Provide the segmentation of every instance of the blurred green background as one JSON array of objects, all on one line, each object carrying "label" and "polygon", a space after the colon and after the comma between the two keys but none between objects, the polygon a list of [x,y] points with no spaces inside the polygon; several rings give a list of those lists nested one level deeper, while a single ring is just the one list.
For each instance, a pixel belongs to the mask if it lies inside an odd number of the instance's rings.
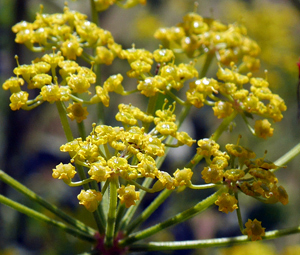
[{"label": "blurred green background", "polygon": [[[288,108],[282,121],[274,124],[274,136],[266,141],[253,136],[247,131],[244,123],[240,119],[236,119],[236,126],[232,132],[224,133],[219,142],[225,151],[225,143],[235,143],[239,134],[243,135],[240,144],[251,149],[261,158],[267,149],[267,159],[275,161],[300,141],[300,121],[297,117],[297,99],[298,69],[297,64],[300,54],[300,0],[205,0],[198,3],[198,13],[203,16],[217,19],[225,23],[239,22],[247,27],[249,36],[257,41],[261,48],[261,72],[254,74],[265,78],[264,70],[268,69],[268,81],[273,92],[279,94],[285,101]],[[60,145],[66,142],[53,105],[45,104],[30,112],[20,111],[12,112],[9,107],[9,92],[0,90],[0,168],[50,201],[89,224],[94,225],[91,219],[84,218],[85,209],[77,206],[76,189],[70,189],[63,183],[51,178],[52,168],[61,161],[68,161],[65,155],[59,152]],[[173,26],[180,22],[186,13],[194,10],[194,1],[186,0],[148,0],[147,5],[126,10],[113,6],[99,16],[101,27],[112,32],[116,42],[122,44],[124,48],[130,48],[133,42],[137,48],[145,48],[151,51],[157,48],[160,42],[153,38],[154,31],[161,26]],[[36,255],[75,254],[86,251],[90,246],[52,227],[28,218],[0,204],[0,254]],[[14,55],[19,55],[20,64],[28,64],[37,56],[27,50],[25,46],[14,43],[14,35],[10,28],[16,23],[23,20],[31,22],[35,19],[35,13],[39,11],[39,5],[43,4],[45,13],[63,12],[63,1],[13,0],[0,0],[0,84],[13,75],[15,64]],[[268,230],[299,225],[300,215],[299,181],[300,177],[300,158],[298,157],[277,173],[279,181],[286,189],[291,200],[287,206],[277,205],[264,205],[242,195],[241,207],[245,222],[247,217],[259,219]],[[213,208],[191,220],[153,237],[156,241],[172,240],[201,239],[237,235],[239,230],[235,213],[223,214]],[[249,248],[227,251],[222,248],[212,248],[193,251],[168,252],[167,254],[239,254],[254,254],[255,249],[261,249],[259,254],[289,254],[285,247],[299,244],[300,234],[265,242],[269,247]],[[150,220],[148,224],[167,218],[195,203],[210,193],[204,192],[185,190],[182,196],[174,195]],[[191,118],[183,128],[190,131],[193,138],[198,139],[209,136],[220,122],[213,115],[211,109],[194,110]],[[30,202],[0,182],[0,193],[36,209],[41,210]],[[111,74],[125,73],[128,67],[121,64],[103,67],[103,81]],[[79,0],[69,2],[69,8],[89,15],[89,1]],[[185,148],[185,153],[181,150],[174,150],[170,157],[176,156],[181,161],[188,160],[191,152]],[[209,71],[208,77],[215,77],[217,66],[215,62]],[[139,99],[135,97],[125,99],[125,103],[134,102],[139,105]],[[94,115],[90,114],[87,122],[92,124]],[[114,117],[117,104],[111,106]],[[197,169],[201,174],[201,164]],[[149,195],[148,201],[154,198]],[[107,122],[115,120],[107,118]]]}]

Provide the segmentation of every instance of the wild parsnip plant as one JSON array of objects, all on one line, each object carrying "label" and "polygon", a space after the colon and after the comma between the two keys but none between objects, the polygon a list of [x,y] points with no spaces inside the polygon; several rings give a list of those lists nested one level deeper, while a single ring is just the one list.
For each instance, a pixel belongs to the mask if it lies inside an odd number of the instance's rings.
[{"label": "wild parsnip plant", "polygon": [[[43,52],[43,56],[32,60],[31,64],[20,63],[16,55],[17,66],[13,71],[15,75],[4,82],[3,89],[11,91],[10,110],[32,110],[44,103],[55,104],[66,136],[66,143],[61,145],[60,151],[69,153],[71,161],[67,164],[58,162],[51,175],[71,188],[80,186],[81,190],[77,197],[78,203],[86,208],[87,217],[94,217],[97,230],[70,216],[35,193],[1,170],[0,175],[1,180],[53,213],[62,220],[54,219],[0,194],[0,202],[34,218],[56,226],[60,229],[92,244],[92,249],[84,254],[125,254],[135,251],[152,251],[202,248],[274,238],[300,232],[300,226],[287,229],[268,231],[259,219],[242,219],[239,203],[241,192],[264,203],[275,203],[288,204],[288,194],[275,175],[275,171],[284,166],[300,152],[300,144],[293,148],[274,163],[242,146],[241,136],[232,138],[232,144],[219,144],[218,139],[238,116],[242,117],[248,128],[243,135],[253,135],[266,139],[273,135],[274,129],[270,123],[282,121],[282,113],[287,110],[284,100],[270,89],[267,77],[256,77],[254,72],[260,68],[260,46],[248,36],[246,28],[238,24],[226,24],[211,18],[204,18],[195,11],[186,14],[178,25],[157,30],[153,36],[159,40],[157,49],[152,52],[134,46],[126,50],[115,41],[111,33],[98,25],[98,14],[114,4],[126,9],[139,4],[146,4],[145,0],[110,1],[90,0],[92,22],[84,14],[65,6],[62,13],[47,14],[42,5],[33,22],[22,21],[11,28],[16,35],[15,43],[24,44],[31,52]],[[214,204],[223,213],[236,212],[241,233],[238,237],[170,242],[149,242],[144,240],[165,229],[185,221],[203,212]],[[170,196],[177,196],[185,189],[194,189],[201,193],[205,189],[212,189],[212,194],[195,205],[165,219],[153,226],[138,229]],[[215,117],[222,120],[211,136],[196,140],[180,128],[193,106],[200,111],[203,106],[211,107]],[[115,118],[119,125],[110,126],[103,117],[105,112],[113,103],[109,97],[114,93],[122,97],[132,96],[144,98],[149,104],[145,109],[129,104],[119,103]],[[190,146],[197,145],[194,155],[184,166],[173,169],[164,169],[162,165],[169,151],[180,146]],[[101,65],[113,65],[116,58],[129,62],[126,74],[118,73],[101,82]],[[85,126],[84,122],[88,115],[91,105],[95,105],[99,113],[91,126]],[[138,209],[141,202],[148,192],[158,194],[145,210]],[[199,172],[193,171],[202,159],[206,165],[200,173],[205,183],[196,183]],[[207,77],[207,70],[217,61],[217,74],[213,77]],[[69,124],[76,121],[80,137],[74,137]],[[130,79],[137,83],[135,90],[126,90],[126,83]],[[195,68],[198,59],[204,59],[201,69]],[[188,62],[177,62],[178,56],[185,56]],[[158,99],[164,97],[163,107],[159,106]],[[86,66],[79,64],[78,59],[85,60]]]}]

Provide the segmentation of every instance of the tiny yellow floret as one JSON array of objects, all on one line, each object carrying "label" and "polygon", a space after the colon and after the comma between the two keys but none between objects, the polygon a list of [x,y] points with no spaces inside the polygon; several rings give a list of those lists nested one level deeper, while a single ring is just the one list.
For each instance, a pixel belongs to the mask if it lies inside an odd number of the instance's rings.
[{"label": "tiny yellow floret", "polygon": [[99,204],[102,200],[102,193],[92,189],[87,189],[89,190],[81,190],[80,194],[77,197],[80,202],[79,203],[79,204],[84,205],[87,210],[91,212],[94,212],[97,208]]},{"label": "tiny yellow floret", "polygon": [[52,177],[56,179],[56,178],[61,179],[70,180],[74,177],[76,173],[75,168],[71,163],[66,164],[60,163],[61,164],[57,165],[55,169],[53,169]]},{"label": "tiny yellow floret", "polygon": [[133,185],[127,185],[126,188],[123,184],[118,190],[119,195],[118,196],[122,204],[125,203],[126,208],[128,208],[133,205],[136,205],[136,200],[139,200],[139,196],[140,192],[136,192],[135,190],[135,186]]},{"label": "tiny yellow floret", "polygon": [[261,225],[261,222],[256,219],[255,218],[253,222],[251,219],[248,219],[248,221],[245,225],[244,235],[245,234],[247,234],[249,238],[253,241],[260,240],[262,240],[262,236],[266,235],[265,234],[265,227],[264,229]]}]

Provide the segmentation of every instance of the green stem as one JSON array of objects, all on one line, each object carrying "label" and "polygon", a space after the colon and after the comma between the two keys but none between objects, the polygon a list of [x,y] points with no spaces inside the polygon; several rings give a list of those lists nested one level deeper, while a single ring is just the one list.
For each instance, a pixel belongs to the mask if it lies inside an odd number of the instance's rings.
[{"label": "green stem", "polygon": [[130,234],[133,230],[143,222],[148,219],[155,210],[167,199],[172,192],[172,190],[165,189],[165,190],[161,192],[149,206],[133,221],[127,226],[125,230],[126,234]]},{"label": "green stem", "polygon": [[145,187],[137,182],[132,180],[128,180],[128,184],[129,183],[142,190],[149,193],[154,193],[153,190],[147,187]]},{"label": "green stem", "polygon": [[[298,155],[300,154],[300,143],[299,143],[291,149],[285,154],[273,163],[276,165],[281,166],[283,166],[285,165],[293,159]],[[278,169],[272,170],[274,171],[278,170],[280,167],[276,168]]]},{"label": "green stem", "polygon": [[244,227],[241,213],[238,197],[238,193],[235,193],[235,196],[238,202],[237,203],[238,208],[236,210],[238,221],[241,233],[243,233],[244,229]]},{"label": "green stem", "polygon": [[89,179],[82,180],[82,181],[73,182],[69,181],[71,182],[64,181],[67,185],[71,187],[75,187],[82,186],[95,180],[89,178]]},{"label": "green stem", "polygon": [[216,192],[210,196],[200,202],[194,206],[174,216],[163,222],[157,224],[144,230],[134,233],[119,242],[120,246],[126,246],[130,244],[153,235],[158,232],[164,229],[169,227],[180,223],[200,213],[205,210],[215,202],[220,194],[222,194],[226,189],[227,188],[223,187]]},{"label": "green stem", "polygon": [[193,105],[186,105],[186,106],[182,108],[181,113],[180,112],[178,119],[177,117],[176,123],[179,130],[179,126],[180,127],[187,116],[192,106]]},{"label": "green stem", "polygon": [[66,136],[68,142],[70,142],[74,140],[70,126],[68,122],[68,121],[66,113],[64,109],[63,103],[60,101],[56,101],[56,104],[60,118],[64,132]]},{"label": "green stem", "polygon": [[215,132],[211,135],[210,139],[215,140],[213,141],[217,141],[223,132],[227,129],[229,125],[233,120],[236,117],[237,113],[235,110],[231,115],[223,119],[222,123],[219,126]]},{"label": "green stem", "polygon": [[174,102],[175,101],[181,105],[184,105],[182,106],[186,105],[186,102],[182,100],[170,91],[168,90],[167,89],[166,94],[169,95],[173,100],[174,98]]},{"label": "green stem", "polygon": [[213,188],[217,186],[217,184],[212,184],[214,183],[209,184],[195,185],[191,183],[191,184],[186,187],[193,189],[198,189],[198,190],[202,189],[206,189]]},{"label": "green stem", "polygon": [[212,53],[207,53],[206,59],[203,67],[201,71],[199,79],[200,78],[201,78],[205,77],[209,68],[214,57],[214,54]]},{"label": "green stem", "polygon": [[94,0],[90,0],[91,10],[92,22],[96,24],[98,27],[98,15],[95,4]]},{"label": "green stem", "polygon": [[86,133],[85,126],[83,121],[79,122],[81,123],[77,123],[77,125],[80,137],[84,140],[86,139]]},{"label": "green stem", "polygon": [[[158,93],[156,93],[155,96],[149,98],[147,110],[147,114],[148,114],[153,116],[156,109],[156,105],[158,97]],[[150,123],[145,122],[144,121],[143,126],[145,129],[145,133],[147,133],[150,125]]]},{"label": "green stem", "polygon": [[66,222],[77,228],[82,231],[87,233],[93,236],[96,232],[97,231],[87,226],[83,223],[81,221],[77,220],[70,216],[65,213],[55,206],[51,204],[23,185],[11,177],[1,170],[0,171],[0,179],[7,184],[13,188],[26,196],[30,199],[36,202],[56,215]]},{"label": "green stem", "polygon": [[108,247],[112,247],[114,238],[115,226],[116,222],[117,204],[118,198],[117,200],[118,176],[114,176],[110,178],[110,202],[109,206],[107,223],[106,227],[105,240],[105,245]]},{"label": "green stem", "polygon": [[[103,205],[104,204],[100,203],[97,209],[93,214],[96,221],[97,226],[100,233],[100,234],[104,234],[105,233],[105,229],[106,219],[104,214]],[[99,190],[98,186],[96,182],[91,182],[91,188],[98,191]]]},{"label": "green stem", "polygon": [[[130,246],[130,251],[144,251],[142,252],[149,251],[169,250],[192,249],[197,249],[211,247],[215,247],[229,245],[246,243],[252,241],[245,235],[235,237],[227,238],[219,238],[202,240],[188,241],[164,242],[150,242],[146,244],[134,244]],[[300,233],[300,225],[295,227],[279,230],[269,231],[265,232],[265,236],[261,238],[263,238],[263,240],[267,240],[274,239],[284,236]]]},{"label": "green stem", "polygon": [[119,203],[117,213],[116,220],[115,231],[115,235],[116,235],[120,228],[120,225],[122,221],[122,219],[124,215],[124,213],[126,209],[125,204],[123,204]]},{"label": "green stem", "polygon": [[38,212],[23,205],[12,200],[1,195],[0,196],[0,203],[2,203],[26,215],[33,218],[47,223],[55,226],[70,234],[79,238],[83,240],[91,242],[95,242],[95,239],[93,235],[87,233],[80,230],[69,227],[63,223],[52,219],[43,214]]}]

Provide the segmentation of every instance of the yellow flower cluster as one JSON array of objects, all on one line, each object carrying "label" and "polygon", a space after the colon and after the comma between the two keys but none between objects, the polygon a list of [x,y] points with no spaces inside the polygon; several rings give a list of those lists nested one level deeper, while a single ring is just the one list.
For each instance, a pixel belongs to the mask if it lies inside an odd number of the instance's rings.
[{"label": "yellow flower cluster", "polygon": [[[197,153],[204,157],[209,166],[205,167],[201,173],[203,178],[206,183],[222,184],[227,185],[231,193],[237,192],[237,190],[241,190],[244,193],[266,203],[273,203],[280,202],[285,206],[288,202],[288,194],[282,186],[277,186],[278,180],[272,171],[272,169],[276,169],[277,167],[274,163],[267,161],[263,158],[258,158],[252,161],[256,156],[254,152],[237,144],[227,144],[226,147],[227,152],[221,152],[219,149],[220,146],[213,140],[209,139],[203,139],[198,141]],[[219,206],[219,210],[227,213],[237,209],[237,201],[235,197],[228,193],[223,193],[215,203]]]},{"label": "yellow flower cluster", "polygon": [[[217,76],[219,80],[204,78],[190,83],[190,87],[186,94],[188,102],[198,108],[201,108],[204,104],[213,106],[214,115],[220,118],[225,118],[229,116],[234,112],[239,113],[245,117],[251,116],[254,114],[259,116],[259,117],[272,119],[274,122],[280,121],[283,117],[282,112],[287,109],[283,99],[276,94],[273,94],[269,88],[269,84],[266,79],[251,77],[252,74],[244,75],[233,69],[223,68],[219,65]],[[263,138],[273,135],[273,130],[270,123],[267,119],[256,120],[254,127],[256,135]],[[250,91],[243,87],[248,83],[250,83]]]},{"label": "yellow flower cluster", "polygon": [[[132,78],[138,78],[139,82],[137,88],[144,95],[148,97],[154,96],[157,92],[164,93],[172,89],[179,90],[183,87],[185,81],[194,77],[198,77],[198,73],[192,64],[182,64],[176,65],[172,62],[175,58],[173,52],[169,50],[160,48],[152,53],[144,49],[136,49],[134,46],[130,49],[120,51],[119,57],[122,59],[127,59],[128,62],[131,68],[127,73],[128,76]],[[157,62],[157,67],[154,77],[151,73],[152,66],[154,62],[153,59]]]},{"label": "yellow flower cluster", "polygon": [[[12,110],[18,110],[21,108],[27,110],[34,108],[46,101],[53,103],[57,101],[69,101],[73,94],[91,93],[88,90],[92,84],[96,82],[96,75],[92,70],[86,67],[82,67],[72,60],[65,60],[60,51],[58,53],[46,54],[39,59],[33,61],[31,65],[19,65],[14,69],[14,73],[18,77],[12,77],[5,81],[2,87],[6,90],[10,89],[12,94],[10,98],[11,103],[10,106]],[[74,104],[68,108],[71,119],[77,119],[79,122],[86,118],[87,113],[86,108],[82,108],[80,104]],[[33,99],[28,100],[29,93],[21,90],[21,86],[24,86],[25,80],[28,85],[28,90],[39,89],[40,93]],[[58,84],[56,73],[58,72],[62,76],[62,81]],[[51,72],[51,75],[47,74]]]},{"label": "yellow flower cluster", "polygon": [[[86,119],[89,113],[84,105],[101,103],[108,108],[110,101],[110,93],[115,93],[123,96],[138,92],[149,98],[147,113],[131,104],[119,104],[116,118],[124,127],[93,124],[93,131],[85,138],[77,138],[61,146],[60,151],[70,153],[71,163],[57,165],[52,174],[53,178],[61,179],[70,186],[84,185],[91,181],[95,184],[102,182],[100,191],[93,189],[82,190],[77,197],[80,202],[89,211],[94,212],[100,203],[109,183],[116,184],[115,194],[126,208],[136,205],[140,197],[140,191],[157,192],[162,190],[188,187],[198,189],[224,184],[228,188],[215,202],[220,211],[227,213],[238,209],[238,190],[266,203],[288,203],[288,194],[282,186],[277,186],[278,181],[272,171],[277,166],[263,158],[255,159],[255,153],[237,144],[226,144],[226,152],[221,151],[218,143],[213,138],[199,140],[195,159],[205,157],[207,165],[201,173],[206,185],[193,185],[191,181],[193,174],[191,167],[193,159],[188,165],[171,173],[158,169],[157,159],[166,156],[166,147],[192,146],[196,142],[186,132],[178,131],[183,119],[176,120],[175,109],[176,104],[181,104],[187,111],[191,105],[200,108],[206,105],[211,106],[215,116],[223,118],[240,114],[246,122],[248,117],[259,116],[251,130],[257,136],[264,138],[274,135],[268,118],[276,122],[283,118],[282,113],[287,109],[283,99],[271,91],[267,79],[254,77],[251,72],[259,68],[258,56],[260,49],[256,43],[248,37],[245,27],[235,24],[226,25],[213,19],[205,19],[195,13],[188,13],[176,27],[158,29],[154,36],[164,44],[154,51],[134,48],[122,49],[121,45],[117,44],[109,31],[104,30],[86,19],[86,15],[72,11],[66,6],[63,13],[53,15],[38,13],[33,23],[22,21],[13,27],[17,43],[24,43],[30,50],[38,52],[53,49],[53,53],[44,55],[29,65],[19,65],[13,70],[16,77],[12,77],[3,84],[3,89],[11,91],[10,106],[12,110],[24,109],[29,110],[46,101],[50,103],[64,102],[60,105],[71,120],[75,120],[79,123]],[[75,60],[80,57],[92,65],[104,64],[109,65],[117,58],[126,60],[131,67],[126,76],[137,80],[134,91],[126,91],[123,86],[123,75],[119,73],[108,77],[101,86],[96,83],[97,78],[93,70],[79,65]],[[127,9],[139,3],[144,4],[146,0],[94,0],[97,11],[103,11],[115,3]],[[176,53],[183,53],[192,58],[205,55],[206,61],[200,76],[195,67],[195,62],[176,64]],[[252,240],[259,240],[264,234],[264,229],[257,220],[249,220],[244,231]],[[218,70],[215,79],[204,77],[206,65],[214,55],[218,61]],[[85,167],[87,178],[76,183],[71,181],[77,173],[74,164],[78,167]],[[169,106],[166,98],[162,108],[154,107],[159,92],[175,100]],[[151,188],[142,186],[138,180],[142,178],[151,178],[156,180]],[[40,93],[33,99],[29,99],[30,92],[20,89],[26,82],[29,90],[36,90]],[[186,101],[181,99],[176,95],[184,87]],[[87,48],[93,48],[96,56],[88,55]],[[167,138],[175,138],[178,142],[167,144]],[[188,89],[183,86],[187,80],[191,80]],[[96,84],[93,90],[91,84]],[[69,106],[64,105],[69,100]],[[230,65],[230,69],[223,66]]]},{"label": "yellow flower cluster", "polygon": [[16,35],[15,42],[25,44],[31,51],[41,52],[55,47],[61,50],[64,57],[70,60],[76,60],[77,57],[82,56],[85,48],[96,48],[97,55],[89,61],[93,60],[97,63],[111,64],[111,63],[121,49],[121,46],[115,43],[114,39],[109,31],[100,28],[94,23],[87,20],[87,16],[76,11],[72,11],[66,6],[63,13],[47,14],[42,13],[42,7],[40,13],[37,13],[35,21],[31,23],[23,21],[14,25],[12,29]]},{"label": "yellow flower cluster", "polygon": [[[159,191],[165,188],[170,189],[174,189],[179,186],[189,186],[193,173],[190,168],[178,169],[173,173],[174,178],[168,173],[157,169],[155,158],[165,155],[165,145],[162,141],[168,136],[165,134],[157,135],[155,130],[145,134],[145,129],[132,124],[126,129],[118,127],[113,127],[105,125],[98,125],[94,124],[92,133],[84,139],[78,138],[61,146],[60,150],[64,152],[69,152],[72,158],[71,163],[75,163],[87,167],[89,178],[98,182],[104,182],[113,177],[118,176],[127,181],[134,181],[140,178],[150,177],[157,180],[150,192],[154,192]],[[128,185],[118,189],[120,201],[127,207],[135,205],[135,201],[139,199],[139,192],[135,192],[135,185]],[[69,183],[76,173],[75,168],[72,164],[64,165],[61,163],[53,171],[53,178],[67,178],[66,184]],[[160,110],[156,118],[151,118],[152,121],[157,122],[169,120],[175,121],[171,108]],[[177,146],[188,144],[195,142],[187,135],[180,139],[181,143]],[[133,111],[138,116],[151,117],[132,106],[126,108]],[[95,209],[94,205],[89,204],[92,200],[88,200],[89,202],[87,207],[84,201],[80,203],[85,205],[88,210]],[[79,194],[80,200],[85,201],[85,196]],[[109,147],[115,150],[114,155],[111,155]],[[91,196],[99,202],[99,196]],[[176,132],[171,134],[176,137]],[[123,109],[125,105],[119,107]]]},{"label": "yellow flower cluster", "polygon": [[238,62],[239,59],[242,59],[241,69],[253,71],[259,68],[259,60],[255,58],[260,54],[260,49],[256,42],[251,39],[247,36],[247,31],[244,26],[233,24],[226,25],[216,20],[201,17],[199,14],[192,12],[184,16],[182,22],[175,26],[168,28],[161,28],[156,31],[154,36],[162,41],[163,45],[168,48],[183,52],[188,56],[192,58],[208,53],[216,54],[218,61],[223,64],[228,65],[232,62]]},{"label": "yellow flower cluster", "polygon": [[[161,40],[164,46],[172,49],[177,52],[181,51],[191,57],[196,57],[202,55],[215,54],[219,63],[219,68],[217,74],[217,79],[203,77],[190,83],[189,88],[186,92],[186,102],[200,108],[206,105],[212,106],[215,115],[219,118],[225,118],[234,113],[238,113],[242,115],[245,120],[254,114],[264,119],[256,120],[253,133],[259,137],[266,138],[273,135],[273,130],[270,123],[267,119],[271,119],[275,122],[279,121],[283,118],[282,112],[286,110],[286,105],[281,97],[271,92],[268,81],[261,78],[253,77],[252,72],[246,75],[240,74],[244,72],[253,71],[259,69],[259,60],[256,58],[260,51],[258,45],[248,37],[245,27],[234,24],[226,25],[212,19],[206,19],[195,13],[190,13],[183,17],[183,22],[179,23],[176,27],[166,28],[162,28],[156,31],[155,37]],[[222,65],[231,65],[231,69],[223,68]],[[153,82],[142,82],[143,86]],[[250,83],[250,90],[246,89],[249,85]]]},{"label": "yellow flower cluster", "polygon": [[[219,149],[220,146],[213,140],[209,139],[203,139],[198,141],[197,155],[198,154],[204,156],[209,165],[208,167],[204,167],[203,171],[201,172],[202,176],[202,177],[206,183],[219,183],[223,181],[223,176],[224,170],[228,165],[229,157],[226,152],[221,152]],[[211,157],[213,157],[212,161]]]}]

